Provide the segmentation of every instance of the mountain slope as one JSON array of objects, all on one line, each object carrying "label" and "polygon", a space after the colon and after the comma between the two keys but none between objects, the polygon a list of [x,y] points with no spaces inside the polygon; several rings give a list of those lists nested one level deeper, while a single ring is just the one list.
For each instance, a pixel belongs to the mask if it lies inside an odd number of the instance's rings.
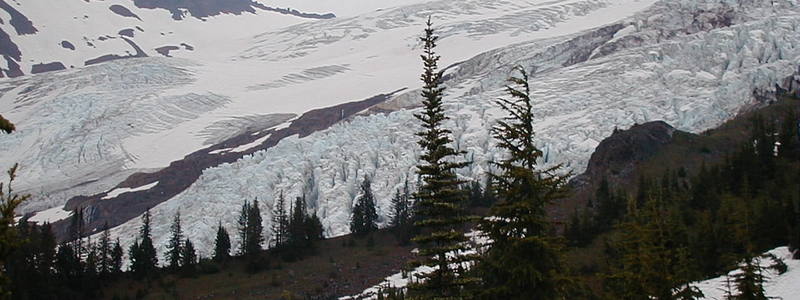
[{"label": "mountain slope", "polygon": [[[156,244],[163,248],[170,218],[180,209],[190,237],[205,256],[211,248],[211,234],[219,219],[231,230],[242,201],[259,198],[268,228],[274,195],[283,190],[290,197],[306,194],[309,210],[321,216],[328,236],[346,234],[351,205],[364,174],[372,177],[382,218],[388,214],[389,195],[408,177],[413,185],[417,150],[414,140],[419,65],[417,39],[422,24],[431,14],[443,37],[439,44],[445,65],[452,65],[446,72],[447,102],[457,147],[476,163],[459,173],[466,179],[480,179],[488,169],[487,162],[499,156],[487,132],[499,115],[491,100],[502,95],[502,87],[511,67],[517,64],[535,72],[532,77],[537,111],[536,130],[548,164],[564,163],[577,173],[582,171],[594,147],[615,128],[662,119],[682,130],[697,132],[716,126],[760,100],[778,85],[787,88],[800,60],[798,28],[800,7],[795,1],[736,1],[728,5],[716,1],[574,0],[549,1],[529,0],[499,1],[451,0],[396,3],[394,8],[358,11],[349,5],[343,18],[311,20],[277,14],[263,29],[251,24],[262,13],[174,20],[167,9],[131,11],[142,19],[157,13],[159,22],[176,25],[174,43],[195,36],[194,51],[168,52],[181,59],[149,57],[115,61],[85,68],[2,81],[0,106],[13,108],[7,116],[18,123],[18,134],[0,137],[4,153],[0,167],[22,160],[24,187],[40,194],[25,212],[60,206],[73,196],[143,199],[158,199],[153,209]],[[285,118],[278,124],[257,121],[273,116],[302,115],[316,109],[367,99],[404,88],[410,89],[330,128],[316,128],[307,135],[290,136],[267,147],[270,132],[291,126],[296,119]],[[159,186],[171,179],[167,177],[120,185],[130,173],[159,170],[191,153],[229,153],[239,147],[265,150],[245,152],[205,169],[196,181],[174,197],[159,197]],[[125,243],[131,243],[139,221],[134,218],[111,231]],[[222,145],[231,132],[254,136],[237,144]],[[177,29],[196,25],[214,29],[206,41],[201,30]],[[43,185],[38,178],[57,170],[62,175]],[[231,34],[224,44],[207,42],[220,34]],[[245,24],[248,32],[230,33],[223,29]],[[101,220],[91,205],[86,207],[90,221]],[[310,1],[300,1],[303,10],[315,11]],[[130,193],[112,192],[117,188],[140,189]],[[40,109],[64,104],[62,109]],[[175,77],[176,84],[162,80]],[[141,188],[158,181],[152,189]]]}]

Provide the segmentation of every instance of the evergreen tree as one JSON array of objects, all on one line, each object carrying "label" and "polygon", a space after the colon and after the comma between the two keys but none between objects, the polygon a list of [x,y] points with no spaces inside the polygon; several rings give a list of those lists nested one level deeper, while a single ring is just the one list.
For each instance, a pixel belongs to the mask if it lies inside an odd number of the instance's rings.
[{"label": "evergreen tree", "polygon": [[620,253],[619,261],[614,265],[612,274],[607,277],[606,286],[613,299],[656,299],[660,300],[679,299],[699,299],[703,297],[699,290],[690,284],[694,271],[690,268],[693,264],[688,257],[688,251],[685,240],[685,229],[677,220],[678,210],[668,206],[666,200],[654,192],[646,192],[648,199],[642,208],[638,208],[635,201],[630,202],[626,221],[618,225],[621,235],[615,249]]},{"label": "evergreen tree", "polygon": [[55,292],[52,287],[53,285],[52,281],[53,277],[54,263],[57,248],[56,239],[53,233],[51,224],[47,222],[42,226],[40,226],[40,237],[37,252],[36,268],[41,276],[39,279],[40,285],[45,288],[40,290],[44,296],[51,295],[47,293],[49,291],[50,293]]},{"label": "evergreen tree", "polygon": [[129,252],[131,257],[131,271],[139,278],[144,278],[148,276],[155,275],[158,265],[158,261],[155,248],[152,241],[151,234],[150,211],[148,208],[142,217],[142,225],[140,228],[140,233],[139,240],[132,245]]},{"label": "evergreen tree", "polygon": [[499,147],[507,152],[507,158],[493,163],[498,170],[499,174],[490,174],[494,182],[498,201],[489,212],[491,216],[480,223],[480,227],[493,242],[482,258],[478,266],[482,284],[480,296],[487,299],[560,299],[566,295],[569,281],[563,266],[561,253],[563,246],[560,239],[552,235],[552,229],[546,218],[546,205],[564,196],[566,177],[555,175],[560,166],[540,171],[535,164],[544,154],[535,146],[533,124],[534,118],[527,73],[521,66],[514,69],[521,73],[521,77],[511,77],[506,89],[512,100],[500,99],[496,102],[508,115],[493,128],[493,133]]},{"label": "evergreen tree", "polygon": [[248,201],[245,201],[242,207],[237,223],[237,227],[239,235],[240,243],[239,251],[239,255],[243,256],[247,254],[247,244],[249,240],[249,236],[250,230],[248,230],[248,221],[250,213],[250,205]]},{"label": "evergreen tree", "polygon": [[184,242],[184,246],[180,249],[182,250],[181,257],[181,266],[186,270],[190,270],[194,268],[198,260],[196,252],[192,242],[188,238]]},{"label": "evergreen tree", "polygon": [[168,242],[167,247],[167,251],[166,256],[168,264],[168,268],[173,271],[177,271],[180,267],[181,259],[181,255],[183,252],[183,234],[181,226],[180,213],[181,212],[177,212],[174,217],[173,221],[170,227],[171,236]]},{"label": "evergreen tree", "polygon": [[222,262],[227,261],[230,257],[230,249],[231,247],[229,234],[222,225],[220,220],[218,225],[218,229],[217,234],[215,241],[215,250],[213,259],[218,262]]},{"label": "evergreen tree", "polygon": [[[5,265],[7,260],[14,250],[21,242],[14,226],[15,210],[20,204],[30,198],[30,195],[19,195],[14,192],[12,185],[16,177],[16,172],[18,168],[17,163],[7,171],[9,178],[8,184],[0,183],[0,298],[9,296],[9,279],[7,278],[5,270],[1,266]],[[14,128],[12,124],[0,116],[0,130],[10,133]]]},{"label": "evergreen tree", "polygon": [[304,197],[297,197],[294,205],[292,209],[289,230],[289,237],[288,239],[292,249],[296,251],[304,248],[307,244],[307,240],[305,226],[306,213],[305,206],[305,201]]},{"label": "evergreen tree", "polygon": [[779,139],[780,144],[778,154],[784,158],[793,158],[797,156],[798,151],[800,148],[800,141],[798,141],[798,129],[796,113],[792,111],[788,111],[785,116],[780,130]]},{"label": "evergreen tree", "polygon": [[466,196],[460,187],[464,182],[458,179],[455,170],[466,167],[468,163],[455,161],[455,157],[464,153],[455,150],[448,145],[452,142],[450,137],[451,131],[443,128],[443,122],[448,119],[445,115],[442,100],[444,89],[441,85],[442,73],[438,71],[438,62],[440,58],[434,51],[438,39],[429,18],[425,32],[425,36],[420,39],[424,44],[422,58],[424,66],[424,71],[421,77],[424,84],[422,92],[424,111],[414,116],[422,123],[423,130],[417,133],[419,139],[418,144],[422,147],[421,164],[417,166],[422,182],[418,192],[414,194],[416,208],[415,213],[418,219],[415,223],[422,231],[413,240],[419,244],[419,255],[424,258],[424,264],[435,268],[431,273],[417,276],[420,282],[409,285],[410,291],[420,296],[437,298],[460,297],[463,293],[463,287],[475,281],[457,271],[453,266],[474,259],[463,254],[466,247],[464,243],[467,239],[462,233],[463,226],[474,218],[467,216],[463,210],[463,204],[466,200]]},{"label": "evergreen tree", "polygon": [[406,178],[402,191],[398,190],[392,200],[392,217],[390,221],[390,226],[394,234],[400,245],[407,245],[414,234],[413,219],[413,208],[410,200],[411,196],[408,180],[408,178]]},{"label": "evergreen tree", "polygon": [[72,211],[70,218],[69,233],[69,239],[74,242],[71,243],[74,248],[74,252],[79,256],[83,256],[83,251],[84,249],[82,240],[84,232],[84,226],[83,209],[77,208]]},{"label": "evergreen tree", "polygon": [[376,211],[374,195],[371,188],[371,182],[368,177],[365,176],[364,180],[361,185],[362,192],[358,202],[353,209],[353,214],[351,218],[351,224],[350,226],[351,232],[357,235],[363,235],[377,230],[377,213]]},{"label": "evergreen tree", "polygon": [[610,228],[613,224],[614,220],[617,220],[621,216],[625,209],[625,205],[624,198],[614,194],[608,180],[604,176],[595,194],[595,200],[597,204],[597,222],[603,231]]},{"label": "evergreen tree", "polygon": [[58,248],[55,261],[55,270],[60,280],[65,283],[69,283],[80,277],[82,272],[82,268],[81,263],[72,246],[67,244],[61,244]]},{"label": "evergreen tree", "polygon": [[141,275],[137,275],[136,272],[137,269],[141,269],[142,267],[138,266],[142,263],[137,260],[140,260],[141,258],[139,241],[135,240],[129,247],[128,251],[129,255],[129,269],[128,271],[132,273],[141,279]]},{"label": "evergreen tree", "polygon": [[122,268],[123,258],[124,253],[119,240],[118,237],[111,252],[111,274],[117,275],[122,272]]},{"label": "evergreen tree", "polygon": [[245,255],[255,254],[263,250],[262,245],[264,241],[262,219],[257,198],[253,203],[248,212],[247,223],[247,233],[246,248]]},{"label": "evergreen tree", "polygon": [[272,227],[272,234],[274,242],[275,247],[280,248],[286,244],[289,233],[289,217],[286,211],[286,203],[284,195],[282,191],[281,191],[275,203],[274,207]]},{"label": "evergreen tree", "polygon": [[293,206],[290,213],[291,217],[289,222],[287,240],[284,253],[284,259],[291,260],[298,259],[310,252],[314,251],[314,242],[324,238],[322,224],[316,214],[310,215],[306,212],[305,205],[305,199],[302,197],[298,197]]},{"label": "evergreen tree", "polygon": [[744,266],[741,268],[741,272],[734,275],[733,278],[733,283],[735,284],[737,292],[726,299],[730,300],[767,300],[771,298],[766,295],[763,285],[765,281],[764,268],[760,266],[760,259],[753,257],[747,257],[744,262]]},{"label": "evergreen tree", "polygon": [[104,228],[98,244],[98,270],[101,276],[105,278],[111,274],[113,262],[112,259],[112,248],[109,231],[107,222],[104,226]]},{"label": "evergreen tree", "polygon": [[409,213],[409,206],[408,199],[404,193],[403,195],[398,188],[391,202],[392,206],[392,216],[390,220],[390,227],[396,229],[408,223],[410,218]]},{"label": "evergreen tree", "polygon": [[691,284],[693,277],[692,263],[689,256],[690,256],[689,250],[687,247],[683,247],[677,250],[677,259],[675,268],[675,277],[681,284],[673,290],[674,300],[688,300],[703,299],[705,295],[700,290],[698,287]]},{"label": "evergreen tree", "polygon": [[86,246],[86,257],[85,266],[84,270],[83,275],[86,281],[91,283],[97,281],[98,265],[98,258],[96,248],[94,244],[89,240]]},{"label": "evergreen tree", "polygon": [[306,217],[306,235],[312,244],[312,247],[314,241],[320,240],[324,239],[324,230],[321,221],[316,214]]}]

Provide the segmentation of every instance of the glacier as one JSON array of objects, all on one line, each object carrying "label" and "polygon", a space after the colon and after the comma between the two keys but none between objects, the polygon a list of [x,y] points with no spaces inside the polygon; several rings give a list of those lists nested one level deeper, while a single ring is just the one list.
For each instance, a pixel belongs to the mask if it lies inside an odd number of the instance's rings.
[{"label": "glacier", "polygon": [[23,212],[40,210],[63,204],[69,198],[81,193],[92,194],[100,190],[108,190],[136,170],[128,167],[141,159],[123,143],[134,137],[173,128],[206,112],[223,106],[230,101],[227,97],[205,92],[168,95],[162,91],[193,82],[191,63],[185,60],[156,58],[126,60],[62,72],[47,73],[32,77],[0,82],[0,106],[10,108],[4,115],[17,121],[18,132],[0,137],[0,150],[4,154],[0,160],[0,168],[6,169],[14,163],[20,163],[18,190],[34,194],[33,200],[23,204]]},{"label": "glacier", "polygon": [[[772,92],[785,83],[795,72],[800,61],[800,7],[796,1],[712,1],[681,0],[654,2],[629,16],[583,30],[544,34],[539,37],[497,48],[453,63],[446,73],[446,108],[451,117],[446,126],[453,129],[454,147],[467,152],[464,158],[474,164],[459,171],[459,176],[467,180],[481,180],[489,169],[488,162],[503,155],[492,143],[488,130],[501,115],[492,100],[503,96],[503,85],[512,67],[518,64],[534,72],[531,78],[535,105],[538,144],[545,152],[545,165],[564,164],[565,171],[582,172],[596,144],[615,129],[654,120],[664,120],[682,131],[699,132],[715,127],[744,110],[763,104],[753,91]],[[232,232],[242,202],[257,199],[263,206],[265,228],[270,228],[274,196],[283,191],[290,200],[305,194],[307,209],[321,217],[327,237],[347,234],[352,201],[358,197],[358,185],[365,175],[372,179],[382,224],[387,221],[391,195],[407,179],[414,185],[418,180],[414,170],[419,152],[414,134],[418,127],[412,115],[418,110],[418,91],[413,89],[380,105],[392,112],[366,111],[326,130],[301,138],[294,136],[283,140],[275,147],[246,156],[235,162],[207,169],[195,183],[182,193],[152,209],[155,244],[163,253],[171,217],[181,211],[187,237],[195,242],[201,255],[208,256],[213,248],[213,234],[219,221]],[[137,218],[111,230],[125,245],[132,242],[140,224]],[[258,50],[257,46],[244,54],[261,59],[308,59],[314,51],[295,57],[284,56],[286,52]],[[322,35],[295,42],[301,44],[325,44],[341,37]],[[443,37],[439,45],[464,42],[461,36],[452,35]],[[406,15],[421,9],[410,6]],[[276,47],[272,40],[263,47]],[[356,26],[349,34],[362,31]],[[445,34],[452,28],[443,24]]]}]

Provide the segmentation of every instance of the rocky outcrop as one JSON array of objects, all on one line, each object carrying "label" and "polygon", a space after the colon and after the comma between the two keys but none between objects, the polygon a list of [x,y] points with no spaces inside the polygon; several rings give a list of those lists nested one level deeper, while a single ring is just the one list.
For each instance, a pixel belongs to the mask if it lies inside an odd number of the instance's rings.
[{"label": "rocky outcrop", "polygon": [[666,145],[671,142],[673,134],[677,129],[662,121],[656,121],[647,123],[634,125],[629,130],[616,130],[612,135],[601,142],[591,156],[586,171],[575,180],[587,180],[594,181],[606,177],[617,180],[630,178],[639,162],[644,161],[653,156]]},{"label": "rocky outcrop", "polygon": [[120,37],[131,46],[135,52],[135,54],[131,54],[124,56],[113,54],[104,55],[93,59],[87,60],[85,63],[86,66],[92,65],[105,62],[121,59],[133,58],[142,57],[147,57],[147,54],[135,43],[129,39],[124,37]]},{"label": "rocky outcrop", "polygon": [[254,13],[258,9],[292,15],[304,18],[323,19],[335,18],[335,15],[330,13],[324,14],[306,13],[291,9],[273,8],[251,0],[198,0],[194,1],[178,0],[134,0],[135,5],[140,8],[155,9],[164,9],[169,10],[172,14],[173,19],[177,20],[181,20],[186,16],[186,12],[193,17],[202,19],[208,17],[223,14],[241,14],[245,12]]},{"label": "rocky outcrop", "polygon": [[141,21],[141,18],[137,15],[132,12],[127,8],[121,5],[112,5],[109,7],[109,11],[110,10],[116,14],[123,17],[135,18]]},{"label": "rocky outcrop", "polygon": [[6,11],[11,17],[10,24],[15,30],[18,35],[29,35],[36,34],[38,31],[31,20],[16,9],[14,8],[3,0],[0,0],[0,8]]},{"label": "rocky outcrop", "polygon": [[32,74],[36,74],[45,72],[63,70],[67,68],[60,62],[53,62],[51,63],[45,63],[33,65],[31,71]]}]

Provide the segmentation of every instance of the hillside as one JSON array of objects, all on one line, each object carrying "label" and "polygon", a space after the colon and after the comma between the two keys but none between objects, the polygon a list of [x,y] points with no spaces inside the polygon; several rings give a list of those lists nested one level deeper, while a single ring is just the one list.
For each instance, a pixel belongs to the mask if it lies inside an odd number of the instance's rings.
[{"label": "hillside", "polygon": [[[219,220],[231,231],[241,202],[257,198],[265,204],[264,227],[270,227],[275,194],[283,190],[290,199],[305,194],[308,208],[321,218],[327,237],[344,235],[359,181],[366,175],[373,178],[382,225],[386,220],[390,195],[408,178],[413,178],[418,151],[414,138],[419,66],[417,38],[423,23],[430,15],[442,34],[440,45],[446,72],[446,106],[456,116],[451,122],[457,146],[474,165],[458,172],[466,180],[483,180],[489,161],[499,155],[487,131],[499,114],[489,101],[499,96],[511,66],[518,64],[535,71],[532,78],[537,115],[536,129],[546,165],[562,163],[577,174],[583,171],[595,147],[615,129],[661,119],[680,130],[696,133],[713,128],[751,107],[770,100],[771,92],[796,86],[798,5],[793,1],[697,1],[569,0],[348,2],[340,8],[306,1],[283,1],[280,6],[297,6],[303,14],[287,15],[259,7],[259,2],[243,1],[241,6],[199,11],[192,7],[148,7],[147,1],[58,1],[58,9],[47,9],[44,1],[20,1],[9,4],[37,28],[37,35],[19,33],[11,38],[25,56],[45,64],[57,61],[77,68],[0,81],[2,115],[17,123],[18,133],[0,136],[0,168],[21,162],[20,189],[35,194],[19,213],[32,213],[35,220],[56,222],[63,233],[67,210],[83,209],[90,235],[107,223],[126,246],[133,242],[140,213],[152,207],[157,248],[163,253],[170,218],[179,210],[202,255],[210,254],[210,235]],[[81,66],[88,60],[107,55],[142,56],[128,41],[134,42],[146,56]],[[48,51],[66,38],[77,50]],[[111,6],[122,5],[137,17],[121,16]],[[183,50],[161,54],[154,49],[173,45]],[[311,18],[306,14],[330,12],[337,18]],[[63,29],[81,19],[83,31]],[[133,38],[117,31],[134,26]],[[10,21],[2,29],[13,33]]]},{"label": "hillside", "polygon": [[[399,246],[395,237],[390,231],[381,231],[373,235],[375,244],[371,246],[368,238],[358,238],[348,235],[324,241],[312,257],[296,262],[285,262],[276,253],[265,253],[271,263],[268,270],[252,274],[247,272],[241,260],[214,270],[214,274],[202,274],[192,278],[169,276],[145,286],[140,281],[124,280],[104,289],[105,297],[109,299],[116,295],[133,297],[140,289],[148,291],[146,299],[174,296],[207,299],[234,299],[265,298],[274,299],[288,295],[327,297],[357,296],[368,298],[377,288],[397,287],[398,278],[402,278],[400,270],[414,257],[410,251],[415,246]],[[723,161],[751,137],[752,117],[759,115],[768,120],[779,120],[789,111],[800,112],[800,98],[781,97],[779,102],[755,108],[701,134],[694,134],[673,129],[668,137],[656,146],[651,140],[631,138],[636,136],[651,135],[671,126],[662,122],[653,122],[622,129],[604,139],[593,153],[588,171],[578,176],[589,182],[599,182],[604,178],[611,178],[616,188],[635,195],[639,184],[638,179],[642,176],[657,177],[667,171],[683,168],[690,174],[696,174],[704,166],[712,168]],[[570,248],[568,265],[590,283],[595,294],[603,290],[591,284],[600,280],[598,273],[583,273],[587,270],[601,271],[605,269],[604,237],[600,237],[591,245]],[[772,270],[766,285],[770,296],[794,299],[793,285],[800,270],[796,260],[791,259],[786,248],[771,250],[789,266],[787,273],[778,275]],[[696,282],[708,299],[721,299],[724,276]],[[582,207],[593,198],[598,185],[574,186],[575,197],[567,202],[575,201]],[[627,177],[615,177],[613,170],[620,166],[629,167]],[[623,148],[611,147],[621,139],[632,141]],[[592,171],[591,165],[615,166],[601,171]],[[630,156],[629,148],[650,150]],[[551,209],[556,212],[563,210],[563,202]],[[769,259],[763,259],[765,267],[772,264]],[[551,218],[558,222],[559,214],[552,214]],[[628,157],[623,164],[618,157]],[[477,209],[476,213],[485,214],[485,210]],[[591,193],[581,191],[591,189]],[[356,241],[353,246],[348,241]]]}]

